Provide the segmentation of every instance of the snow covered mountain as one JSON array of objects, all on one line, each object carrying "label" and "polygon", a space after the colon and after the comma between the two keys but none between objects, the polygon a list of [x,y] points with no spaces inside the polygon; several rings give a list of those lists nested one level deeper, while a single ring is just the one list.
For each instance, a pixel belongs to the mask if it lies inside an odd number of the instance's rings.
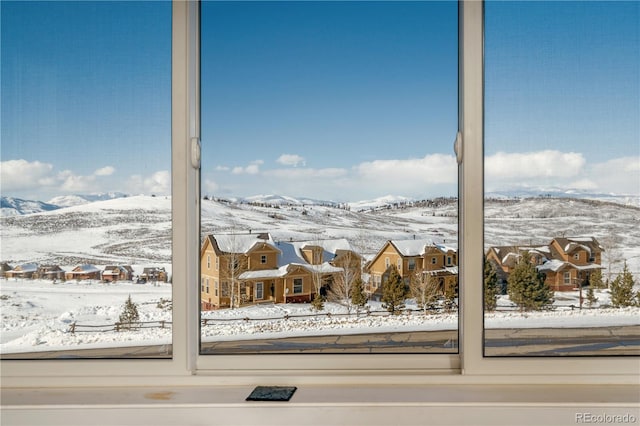
[{"label": "snow covered mountain", "polygon": [[59,208],[59,206],[51,203],[46,203],[38,201],[28,200],[17,198],[1,196],[0,199],[0,208],[1,206],[0,216],[14,216],[49,211],[55,210]]},{"label": "snow covered mountain", "polygon": [[103,201],[112,199],[128,197],[128,194],[117,192],[107,192],[109,193],[104,193],[80,195],[71,195],[61,196],[55,197],[48,201],[49,205],[50,204],[56,205],[60,207],[67,207],[85,204],[98,201]]}]

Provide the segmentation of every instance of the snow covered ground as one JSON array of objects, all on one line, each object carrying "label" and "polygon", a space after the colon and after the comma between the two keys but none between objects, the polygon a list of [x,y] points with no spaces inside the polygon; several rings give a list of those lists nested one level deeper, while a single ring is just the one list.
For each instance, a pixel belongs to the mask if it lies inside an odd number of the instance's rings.
[{"label": "snow covered ground", "polygon": [[[0,218],[1,260],[16,265],[23,263],[57,264],[68,271],[80,263],[92,263],[99,267],[110,264],[131,264],[138,275],[145,266],[165,267],[171,275],[171,199],[163,197],[133,196],[68,207],[53,211]],[[116,323],[128,295],[139,307],[141,321],[172,321],[167,301],[171,296],[171,285],[120,283],[106,284],[93,281],[54,283],[49,281],[2,279],[0,283],[1,318],[0,353],[43,350],[170,343],[170,329],[157,327],[130,331],[68,331],[74,322],[79,325],[103,325]],[[339,206],[298,203],[255,204],[202,200],[202,233],[223,232],[230,229],[270,232],[275,240],[305,240],[320,235],[324,238],[347,238],[364,256],[371,256],[389,239],[431,238],[454,246],[457,242],[457,201],[444,199],[437,203],[406,203],[394,199],[394,206],[380,208],[368,203],[364,212]],[[608,238],[616,243],[604,254],[615,253],[617,259],[625,259],[639,286],[640,278],[640,208],[590,200],[542,199],[488,200],[485,204],[485,242],[489,245],[547,243],[556,236],[594,236],[601,242]],[[323,334],[456,329],[458,316],[449,314],[431,315],[412,314],[393,317],[379,315],[342,317],[345,308],[327,303],[327,309],[333,316],[308,317],[312,312],[308,305],[289,304],[260,306],[202,313],[211,325],[203,326],[203,340],[224,340]],[[486,315],[486,327],[586,327],[640,324],[639,308],[610,309],[608,291],[597,292],[597,309],[570,309],[579,305],[577,292],[556,293],[556,311],[523,314],[513,311],[507,298],[500,299],[500,311]],[[283,318],[287,314],[291,319],[247,321],[243,318]],[[622,261],[612,265],[613,274],[622,270]],[[379,305],[372,304],[371,311],[382,310]],[[228,319],[239,319],[214,323],[213,319]]]},{"label": "snow covered ground", "polygon": [[[170,313],[171,284],[135,284],[130,282],[106,283],[95,281],[74,281],[53,283],[47,280],[2,279],[0,283],[2,322],[0,337],[0,353],[87,348],[169,344],[171,340]],[[424,314],[417,310],[397,316],[387,316],[379,303],[371,302],[368,307],[373,313],[347,314],[345,307],[332,303],[326,303],[326,309],[316,316],[309,304],[269,304],[238,309],[202,312],[202,318],[208,320],[203,329],[202,341],[238,340],[334,334],[372,333],[399,331],[456,330],[459,318],[456,313]],[[499,300],[499,311],[486,314],[486,327],[493,328],[597,327],[632,325],[640,325],[640,308],[617,309],[598,307],[610,303],[608,290],[596,291],[597,302],[592,309],[575,309],[579,304],[578,292],[563,293],[556,301],[556,309],[552,311],[521,313],[514,310],[506,295]],[[137,305],[141,322],[155,322],[149,328],[127,331],[114,331],[113,326],[118,320],[124,304],[129,295]],[[76,323],[76,333],[71,332],[72,323]],[[160,327],[160,321],[166,321],[165,328]],[[104,326],[93,329],[80,326]],[[406,308],[417,309],[409,303]]]}]

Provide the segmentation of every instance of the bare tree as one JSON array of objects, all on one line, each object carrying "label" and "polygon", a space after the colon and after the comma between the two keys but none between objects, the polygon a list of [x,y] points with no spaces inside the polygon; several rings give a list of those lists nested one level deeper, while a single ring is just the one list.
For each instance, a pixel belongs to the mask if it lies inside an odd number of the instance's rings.
[{"label": "bare tree", "polygon": [[241,304],[241,284],[239,278],[240,274],[244,271],[245,258],[241,242],[236,229],[232,228],[231,233],[227,235],[226,248],[225,246],[226,253],[223,257],[220,267],[222,268],[223,276],[228,281],[229,285],[230,309],[239,308]]},{"label": "bare tree", "polygon": [[425,315],[427,314],[429,310],[433,309],[437,301],[440,294],[440,286],[437,278],[426,271],[418,269],[410,276],[410,290],[412,297],[416,300],[416,304],[422,309]]},{"label": "bare tree", "polygon": [[622,253],[619,246],[620,236],[614,233],[611,233],[600,240],[601,247],[603,248],[603,257],[606,264],[606,281],[607,285],[611,283],[613,275],[615,275],[616,264],[617,265],[622,263]]},{"label": "bare tree", "polygon": [[347,308],[347,312],[351,313],[353,306],[351,298],[352,290],[359,275],[360,261],[355,254],[350,250],[345,252],[341,259],[342,272],[338,273],[334,276],[334,280],[331,286],[331,290],[329,294],[329,299],[343,305]]}]

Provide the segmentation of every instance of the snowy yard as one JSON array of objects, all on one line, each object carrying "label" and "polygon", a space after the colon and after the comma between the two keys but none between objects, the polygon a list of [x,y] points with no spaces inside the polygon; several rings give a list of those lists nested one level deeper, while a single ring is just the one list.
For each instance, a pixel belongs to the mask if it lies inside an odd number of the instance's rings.
[{"label": "snowy yard", "polygon": [[[122,282],[108,284],[96,281],[74,281],[53,283],[47,280],[2,279],[0,283],[2,325],[0,337],[0,353],[5,354],[28,351],[167,344],[171,342],[171,329],[156,327],[127,331],[84,331],[70,332],[71,325],[112,325],[118,321],[123,306],[129,294],[137,305],[141,322],[160,321],[171,322],[171,313],[168,302],[171,298],[171,284],[138,284]],[[407,331],[452,330],[457,327],[457,314],[437,314],[425,315],[417,310],[397,316],[387,316],[379,303],[371,302],[368,306],[373,313],[348,314],[344,307],[330,302],[317,317],[309,304],[268,304],[237,309],[202,312],[202,320],[207,319],[207,325],[202,327],[204,341],[240,340],[299,336]],[[506,295],[499,300],[499,311],[485,314],[487,328],[597,327],[640,324],[640,308],[600,308],[609,304],[609,290],[596,291],[598,301],[593,309],[579,309],[579,292],[556,293],[556,309],[552,311],[521,313],[514,310]],[[416,309],[410,302],[406,308]]]}]

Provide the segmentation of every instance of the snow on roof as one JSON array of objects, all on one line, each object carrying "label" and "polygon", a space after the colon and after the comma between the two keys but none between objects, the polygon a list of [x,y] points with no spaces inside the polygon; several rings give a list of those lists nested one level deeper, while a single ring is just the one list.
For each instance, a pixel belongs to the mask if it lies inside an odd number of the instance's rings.
[{"label": "snow on roof", "polygon": [[20,265],[13,269],[13,271],[20,272],[36,272],[38,269],[38,265],[35,263],[26,263],[28,264],[24,264]]},{"label": "snow on roof", "polygon": [[317,246],[322,247],[323,251],[322,256],[322,261],[329,261],[334,259],[338,250],[353,250],[347,239],[335,239],[333,240],[303,241],[294,241],[288,242],[280,241],[274,244],[281,252],[278,257],[278,264],[280,266],[292,263],[296,263],[307,264],[307,263],[302,254],[302,249],[309,246]]},{"label": "snow on roof", "polygon": [[251,233],[253,234],[219,234],[213,235],[220,250],[227,253],[246,253],[257,243],[266,243],[276,246],[268,233],[267,235],[267,239],[260,238],[265,234]]},{"label": "snow on roof", "polygon": [[288,265],[284,265],[277,269],[273,269],[250,271],[246,271],[239,275],[239,279],[243,280],[252,279],[260,279],[279,278],[283,277],[287,274],[288,270]]},{"label": "snow on roof", "polygon": [[435,245],[432,240],[426,239],[412,239],[408,240],[392,240],[391,243],[395,246],[402,256],[419,256],[423,254],[426,246],[431,246]]},{"label": "snow on roof", "polygon": [[564,266],[569,265],[573,266],[573,265],[563,261],[555,259],[551,260],[550,260],[539,266],[537,266],[538,271],[551,271],[556,272],[563,268]]},{"label": "snow on roof", "polygon": [[333,273],[342,272],[343,268],[339,267],[335,267],[326,262],[319,265],[312,265],[304,263],[305,264],[292,263],[291,266],[299,266],[304,268],[313,273],[314,272],[325,274],[329,273]]}]

